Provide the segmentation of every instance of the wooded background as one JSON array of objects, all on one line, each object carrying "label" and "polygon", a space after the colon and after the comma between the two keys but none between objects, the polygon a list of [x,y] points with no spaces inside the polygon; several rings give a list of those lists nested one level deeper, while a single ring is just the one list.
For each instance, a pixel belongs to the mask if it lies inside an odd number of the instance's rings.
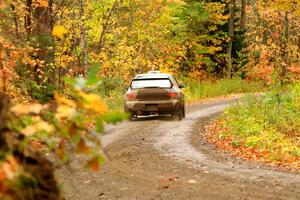
[{"label": "wooded background", "polygon": [[88,68],[95,63],[99,63],[101,67],[100,76],[104,81],[104,90],[109,91],[121,85],[126,85],[133,75],[151,70],[159,70],[173,73],[179,76],[186,76],[200,81],[210,78],[217,78],[238,76],[244,79],[257,80],[264,80],[267,84],[271,84],[275,76],[283,82],[290,79],[299,72],[299,48],[300,42],[298,29],[299,25],[299,0],[263,0],[223,0],[219,1],[209,0],[101,0],[97,1],[93,0],[8,0],[0,2],[0,67],[1,87],[2,91],[8,91],[13,95],[19,93],[43,100],[51,99],[53,91],[64,85],[64,77],[85,76]]}]

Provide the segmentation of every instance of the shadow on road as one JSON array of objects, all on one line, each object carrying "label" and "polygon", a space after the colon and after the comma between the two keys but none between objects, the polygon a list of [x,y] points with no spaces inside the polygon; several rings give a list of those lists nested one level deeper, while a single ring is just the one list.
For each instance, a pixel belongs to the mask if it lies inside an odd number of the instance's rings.
[{"label": "shadow on road", "polygon": [[176,117],[168,115],[164,115],[160,116],[139,116],[138,118],[134,118],[131,122],[147,121],[152,121],[156,120],[163,121],[179,121]]}]

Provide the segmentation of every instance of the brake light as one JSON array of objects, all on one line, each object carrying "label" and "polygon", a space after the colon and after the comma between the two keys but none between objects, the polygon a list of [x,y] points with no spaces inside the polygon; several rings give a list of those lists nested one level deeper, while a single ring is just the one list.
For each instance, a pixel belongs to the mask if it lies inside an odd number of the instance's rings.
[{"label": "brake light", "polygon": [[136,94],[132,92],[128,92],[130,93],[126,93],[126,95],[125,95],[127,100],[134,100],[136,98]]},{"label": "brake light", "polygon": [[177,98],[178,96],[178,94],[176,92],[172,91],[171,91],[168,93],[169,97],[173,98]]}]

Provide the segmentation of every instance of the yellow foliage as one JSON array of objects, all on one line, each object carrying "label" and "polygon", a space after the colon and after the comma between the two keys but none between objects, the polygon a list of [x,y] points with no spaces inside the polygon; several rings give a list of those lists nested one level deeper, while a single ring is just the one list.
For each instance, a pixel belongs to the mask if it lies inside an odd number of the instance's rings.
[{"label": "yellow foliage", "polygon": [[16,105],[11,108],[11,112],[12,112],[17,115],[19,116],[20,115],[24,115],[32,113],[33,114],[39,114],[42,110],[47,108],[48,106],[49,105],[33,104],[28,105],[22,104],[18,104]]},{"label": "yellow foliage", "polygon": [[98,95],[92,94],[88,94],[81,92],[79,92],[79,94],[83,99],[84,102],[83,107],[90,110],[94,111],[98,113],[103,113],[107,112],[108,109],[106,104],[105,103]]},{"label": "yellow foliage", "polygon": [[67,119],[71,119],[75,117],[77,114],[76,108],[65,105],[60,105],[57,109],[57,111],[55,115],[55,118],[59,120]]},{"label": "yellow foliage", "polygon": [[54,27],[52,33],[52,35],[61,39],[62,38],[63,38],[66,33],[67,35],[67,31],[63,26],[57,25],[55,26]]},{"label": "yellow foliage", "polygon": [[54,129],[55,128],[48,123],[42,120],[37,121],[39,122],[34,123],[34,125],[28,126],[20,132],[26,136],[30,136],[34,135],[37,131],[43,131],[41,130],[48,132],[52,132]]},{"label": "yellow foliage", "polygon": [[77,115],[76,107],[77,107],[76,103],[73,101],[64,97],[60,96],[59,94],[55,93],[54,96],[55,100],[58,104],[59,105],[57,109],[56,116],[55,114],[56,119],[62,120],[65,119],[71,119]]},{"label": "yellow foliage", "polygon": [[61,105],[65,105],[71,107],[76,107],[76,103],[73,101],[65,98],[56,93],[55,92],[54,97],[57,103]]}]

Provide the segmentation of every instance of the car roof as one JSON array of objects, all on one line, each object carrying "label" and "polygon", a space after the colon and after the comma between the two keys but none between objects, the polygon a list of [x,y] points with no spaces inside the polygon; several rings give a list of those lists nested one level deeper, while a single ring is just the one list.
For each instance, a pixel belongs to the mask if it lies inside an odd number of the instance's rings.
[{"label": "car roof", "polygon": [[153,79],[151,78],[156,79],[158,79],[163,78],[161,79],[173,77],[169,74],[161,73],[145,73],[147,74],[142,74],[136,75],[134,79]]}]

